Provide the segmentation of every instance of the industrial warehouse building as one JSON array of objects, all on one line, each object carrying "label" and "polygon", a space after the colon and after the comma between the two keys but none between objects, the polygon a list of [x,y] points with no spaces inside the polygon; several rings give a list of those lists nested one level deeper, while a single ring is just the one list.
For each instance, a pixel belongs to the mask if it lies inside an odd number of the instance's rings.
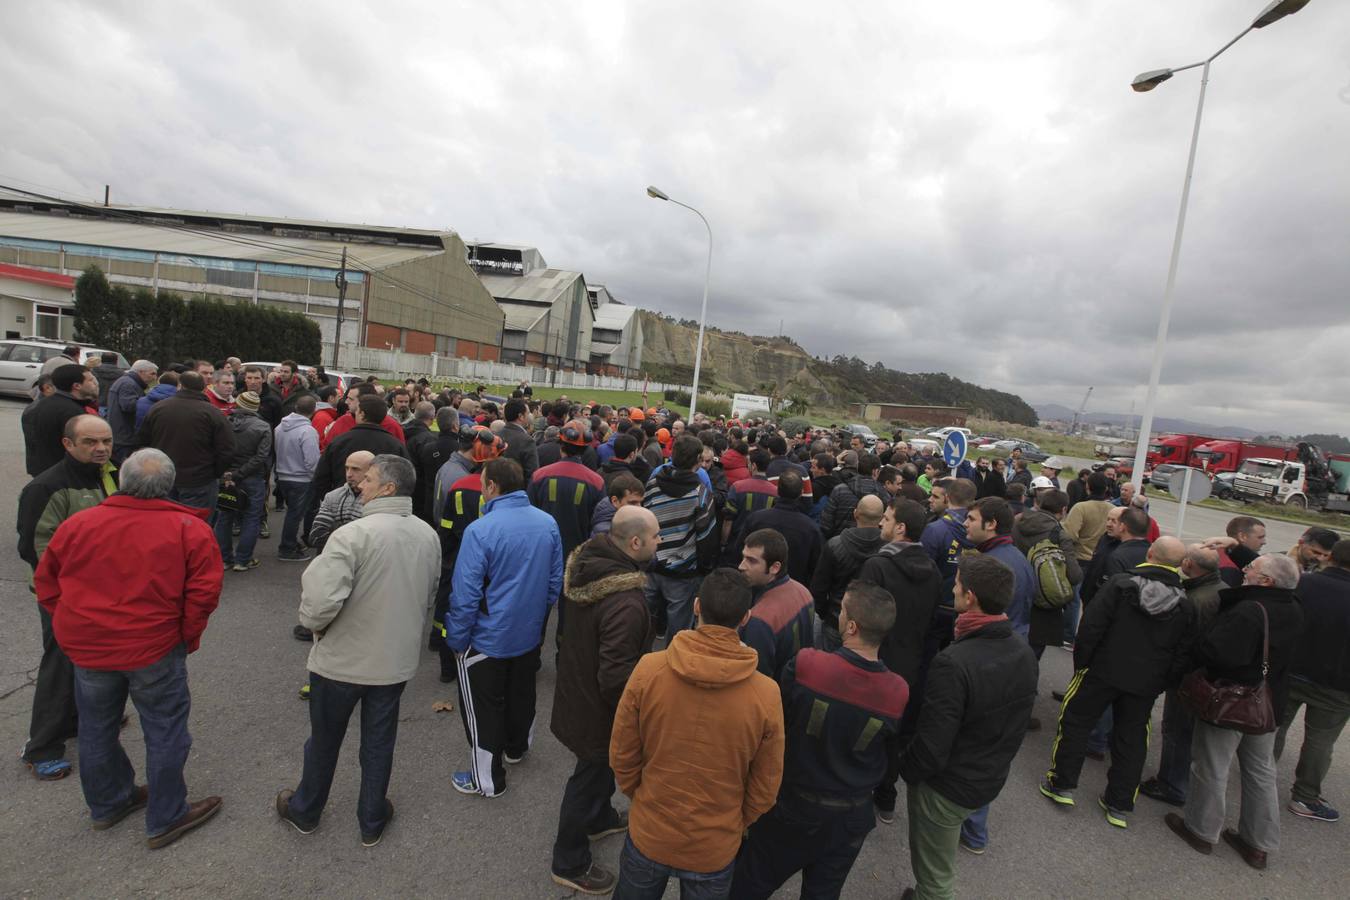
[{"label": "industrial warehouse building", "polygon": [[468,261],[505,315],[501,361],[517,364],[556,367],[584,371],[590,359],[592,329],[595,318],[588,296],[584,276],[578,272],[549,268],[537,248],[501,243],[468,243]]},{"label": "industrial warehouse building", "polygon": [[[344,246],[348,251],[347,289],[340,343],[473,360],[496,361],[501,353],[505,315],[466,258],[466,246],[455,232],[340,224],[268,217],[129,207],[95,207],[0,194],[0,262],[73,277],[91,264],[100,267],[114,284],[175,292],[187,298],[208,297],[272,306],[306,314],[319,323],[325,343],[337,337],[338,293],[336,279]],[[3,329],[68,336],[71,302],[48,291],[28,315],[56,316],[54,322],[12,322],[20,306],[5,304]],[[583,346],[589,354],[589,309],[583,284],[578,288],[588,315]],[[566,339],[574,349],[582,346],[575,332]]]},{"label": "industrial warehouse building", "polygon": [[637,308],[623,304],[614,298],[603,284],[594,284],[587,288],[595,319],[592,331],[591,354],[591,369],[594,373],[616,376],[635,375],[641,368],[643,337]]},{"label": "industrial warehouse building", "polygon": [[868,402],[858,404],[859,412],[865,421],[887,421],[902,422],[914,425],[953,426],[965,426],[970,409],[959,407]]}]

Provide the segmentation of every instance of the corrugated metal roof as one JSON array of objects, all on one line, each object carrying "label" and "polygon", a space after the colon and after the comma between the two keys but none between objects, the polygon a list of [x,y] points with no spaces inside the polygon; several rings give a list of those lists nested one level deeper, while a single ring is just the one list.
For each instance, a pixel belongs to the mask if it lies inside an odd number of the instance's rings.
[{"label": "corrugated metal roof", "polygon": [[[0,235],[36,240],[138,250],[170,254],[329,268],[336,268],[343,243],[337,240],[285,237],[264,233],[214,231],[203,226],[189,225],[192,231],[133,222],[20,212],[0,208]],[[363,267],[378,269],[444,252],[444,248],[405,246],[356,240],[348,243],[349,253]],[[290,220],[299,227],[306,225],[298,220]],[[284,220],[268,219],[275,223]]]},{"label": "corrugated metal roof", "polygon": [[515,276],[484,274],[480,273],[480,279],[495,299],[551,304],[562,298],[573,282],[582,276],[577,272],[549,269],[542,273]]},{"label": "corrugated metal roof", "polygon": [[545,305],[533,303],[515,303],[499,300],[498,305],[505,315],[505,323],[504,327],[508,330],[523,331],[531,331],[544,317],[551,310],[551,304]]},{"label": "corrugated metal roof", "polygon": [[636,307],[622,305],[615,303],[607,303],[598,307],[594,312],[595,321],[594,328],[622,329],[626,327],[636,311]]}]

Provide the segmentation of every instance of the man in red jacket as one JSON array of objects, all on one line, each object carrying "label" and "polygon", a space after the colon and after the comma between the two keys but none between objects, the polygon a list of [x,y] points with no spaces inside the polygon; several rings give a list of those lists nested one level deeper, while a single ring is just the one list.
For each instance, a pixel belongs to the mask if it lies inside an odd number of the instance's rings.
[{"label": "man in red jacket", "polygon": [[[207,512],[168,501],[175,477],[174,463],[161,451],[145,448],[129,456],[120,472],[120,492],[61,523],[40,561],[33,580],[38,601],[51,617],[57,641],[75,665],[75,694],[78,713],[81,785],[96,830],[108,829],[147,804],[146,827],[150,849],[166,846],[212,817],[222,805],[218,795],[189,803],[182,771],[192,742],[187,727],[190,705],[185,656],[197,649],[208,619],[219,601],[223,569],[216,538],[205,520]],[[118,738],[127,694],[137,709],[146,745],[147,785],[136,785],[132,766]]]}]

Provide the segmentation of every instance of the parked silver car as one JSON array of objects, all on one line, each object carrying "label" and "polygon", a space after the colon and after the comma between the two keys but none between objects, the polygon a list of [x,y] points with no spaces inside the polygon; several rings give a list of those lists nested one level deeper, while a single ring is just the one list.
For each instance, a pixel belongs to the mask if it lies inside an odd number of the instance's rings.
[{"label": "parked silver car", "polygon": [[[12,339],[0,341],[0,395],[31,398],[33,384],[41,372],[43,364],[49,360],[60,355],[66,346],[73,346],[68,342],[53,341],[42,339]],[[79,362],[83,363],[92,355],[96,354],[121,369],[128,369],[130,364],[122,354],[90,345],[76,344],[80,351]]]}]

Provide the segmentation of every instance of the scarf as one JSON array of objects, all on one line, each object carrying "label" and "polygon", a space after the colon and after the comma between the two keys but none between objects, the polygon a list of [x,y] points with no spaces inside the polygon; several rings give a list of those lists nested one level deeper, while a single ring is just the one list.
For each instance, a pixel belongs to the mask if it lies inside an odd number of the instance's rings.
[{"label": "scarf", "polygon": [[967,635],[993,622],[1008,620],[1006,614],[988,614],[978,610],[972,609],[957,615],[954,634],[956,640],[960,640]]}]

